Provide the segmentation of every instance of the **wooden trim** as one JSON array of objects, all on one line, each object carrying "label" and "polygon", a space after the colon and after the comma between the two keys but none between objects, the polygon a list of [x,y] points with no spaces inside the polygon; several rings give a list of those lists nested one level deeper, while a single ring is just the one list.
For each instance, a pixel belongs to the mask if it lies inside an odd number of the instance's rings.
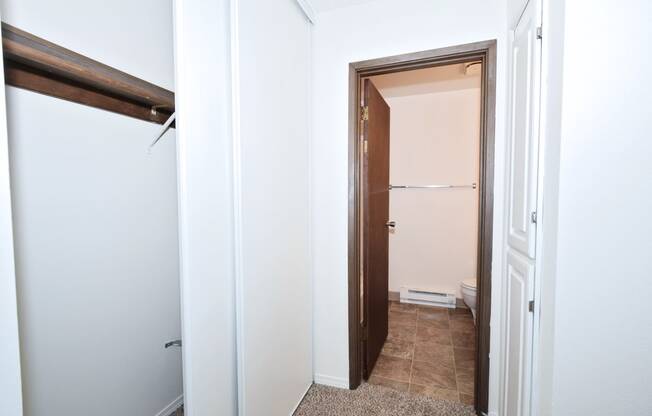
[{"label": "wooden trim", "polygon": [[359,215],[360,201],[358,193],[358,185],[360,181],[360,163],[359,150],[357,137],[358,129],[360,95],[359,86],[359,77],[355,68],[350,64],[349,71],[349,165],[348,225],[348,279],[349,297],[348,301],[349,315],[349,382],[351,390],[357,388],[362,380],[362,350],[360,316],[360,288],[359,284],[361,251],[359,243],[360,239]]},{"label": "wooden trim", "polygon": [[361,250],[360,243],[360,171],[359,110],[359,81],[364,77],[480,60],[483,64],[481,127],[480,205],[479,216],[478,285],[478,308],[477,327],[478,347],[476,364],[475,407],[478,412],[488,412],[490,316],[491,306],[491,275],[493,228],[493,216],[495,117],[496,85],[496,40],[479,42],[352,63],[349,69],[349,144],[348,233],[349,363],[350,389],[357,388],[361,382],[362,356],[360,330],[360,299],[359,270]]},{"label": "wooden trim", "polygon": [[475,389],[476,411],[488,413],[490,332],[492,267],[493,243],[493,205],[495,157],[495,116],[496,94],[496,43],[492,42],[487,48],[482,67],[482,105],[481,120],[480,195],[478,257],[478,305],[476,313],[477,317],[477,345]]},{"label": "wooden trim", "polygon": [[42,39],[2,22],[2,38],[6,84],[74,102],[161,124],[174,112],[174,93],[170,91]]}]

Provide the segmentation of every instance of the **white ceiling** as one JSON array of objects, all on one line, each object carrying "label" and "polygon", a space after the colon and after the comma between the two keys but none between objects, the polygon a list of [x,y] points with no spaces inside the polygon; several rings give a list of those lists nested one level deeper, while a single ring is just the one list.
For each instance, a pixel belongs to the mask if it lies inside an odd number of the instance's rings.
[{"label": "white ceiling", "polygon": [[465,71],[466,64],[455,64],[416,70],[392,73],[388,74],[370,77],[370,78],[382,95],[386,98],[427,94],[440,92],[473,88],[480,88],[481,84],[480,72],[480,65],[475,65],[471,66],[469,71]]},{"label": "white ceiling", "polygon": [[308,0],[310,4],[317,13],[339,8],[351,6],[368,2],[375,0]]}]

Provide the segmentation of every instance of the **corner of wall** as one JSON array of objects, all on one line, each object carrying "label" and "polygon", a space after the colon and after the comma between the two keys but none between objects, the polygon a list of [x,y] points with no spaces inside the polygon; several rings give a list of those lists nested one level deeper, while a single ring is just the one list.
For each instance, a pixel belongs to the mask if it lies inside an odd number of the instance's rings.
[{"label": "corner of wall", "polygon": [[178,397],[159,412],[154,416],[170,416],[175,411],[183,405],[183,395],[181,395]]},{"label": "corner of wall", "polygon": [[314,379],[314,383],[338,388],[347,389],[349,388],[349,383],[348,379],[320,374],[315,374]]}]

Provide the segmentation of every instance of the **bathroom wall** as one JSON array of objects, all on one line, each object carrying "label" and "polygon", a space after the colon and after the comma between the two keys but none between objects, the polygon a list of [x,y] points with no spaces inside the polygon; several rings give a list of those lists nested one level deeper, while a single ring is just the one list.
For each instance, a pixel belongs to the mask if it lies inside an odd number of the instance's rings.
[{"label": "bathroom wall", "polygon": [[[451,184],[466,185],[479,182],[480,75],[464,75],[464,64],[380,76],[372,78],[391,107],[390,132],[390,183],[414,185],[425,184]],[[475,277],[477,260],[478,206],[479,189],[461,188],[457,189],[395,189],[390,192],[390,219],[398,224],[389,237],[389,291],[399,291],[402,286],[439,291],[453,292],[461,299],[460,284],[463,280]]]},{"label": "bathroom wall", "polygon": [[[181,352],[178,348],[164,349],[164,342],[180,338],[176,160],[174,131],[167,134],[150,155],[146,149],[161,126],[8,86],[6,91],[16,268],[25,416],[56,415],[156,415],[182,395]],[[78,1],[2,0],[2,16],[6,22],[166,88],[173,89],[172,2],[154,0]]]}]

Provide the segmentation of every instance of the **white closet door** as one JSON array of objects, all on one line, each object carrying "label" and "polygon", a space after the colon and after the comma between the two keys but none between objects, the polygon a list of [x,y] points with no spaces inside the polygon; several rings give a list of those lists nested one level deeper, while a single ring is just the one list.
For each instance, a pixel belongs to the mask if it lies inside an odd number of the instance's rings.
[{"label": "white closet door", "polygon": [[240,220],[236,227],[236,238],[239,243],[237,274],[238,290],[239,416],[287,416],[292,414],[312,382],[312,291],[310,274],[309,138],[310,104],[310,24],[297,5],[292,1],[238,0],[238,98],[236,137],[237,158],[236,217]]},{"label": "white closet door", "polygon": [[[0,86],[0,370],[0,414],[7,416],[17,416],[22,415],[22,396],[17,306],[13,240],[12,209],[9,176],[9,156],[5,104],[5,95],[4,82]],[[0,65],[0,79],[4,79],[4,68]],[[0,44],[0,55],[3,48]]]},{"label": "white closet door", "polygon": [[510,416],[525,416],[530,414],[530,400],[532,357],[532,336],[533,322],[532,315],[529,311],[529,302],[533,299],[534,281],[534,261],[512,250],[508,250],[506,269],[506,283],[507,305],[505,370],[504,385],[504,414]]},{"label": "white closet door", "polygon": [[508,416],[529,416],[530,412],[533,347],[533,310],[530,305],[534,300],[536,218],[538,161],[541,44],[537,31],[541,21],[540,0],[529,0],[515,29],[512,46],[511,101],[511,130],[508,223],[508,242],[504,285],[505,335],[503,363],[504,367],[502,413]]},{"label": "white closet door", "polygon": [[540,73],[541,46],[537,35],[540,19],[538,1],[530,1],[527,6],[515,30],[515,35],[512,46],[512,60],[511,140],[511,158],[509,192],[508,244],[533,259],[535,251],[535,237],[536,225],[534,219],[536,207],[539,121]]}]

